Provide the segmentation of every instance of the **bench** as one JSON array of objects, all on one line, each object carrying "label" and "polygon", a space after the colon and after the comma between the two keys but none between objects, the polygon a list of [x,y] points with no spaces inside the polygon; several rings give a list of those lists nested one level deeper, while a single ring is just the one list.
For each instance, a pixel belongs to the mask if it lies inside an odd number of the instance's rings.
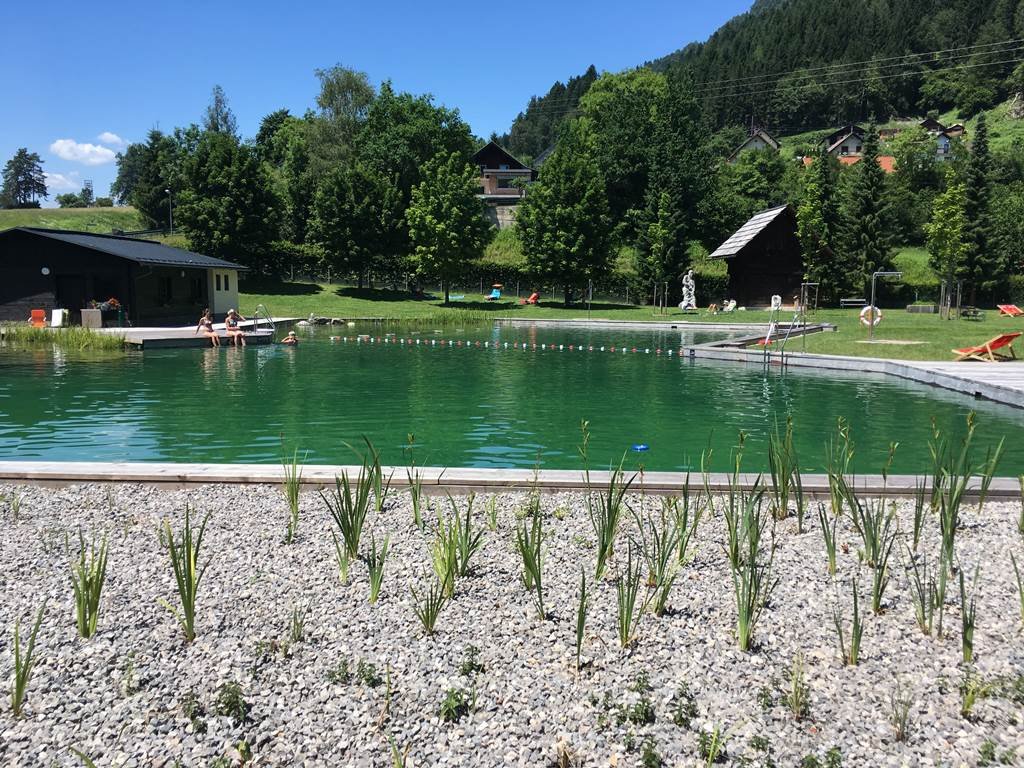
[{"label": "bench", "polygon": [[983,312],[976,307],[970,306],[963,306],[960,310],[960,319],[975,320],[979,321],[983,319]]},{"label": "bench", "polygon": [[867,306],[866,300],[862,298],[844,298],[840,300],[840,308],[861,308]]}]

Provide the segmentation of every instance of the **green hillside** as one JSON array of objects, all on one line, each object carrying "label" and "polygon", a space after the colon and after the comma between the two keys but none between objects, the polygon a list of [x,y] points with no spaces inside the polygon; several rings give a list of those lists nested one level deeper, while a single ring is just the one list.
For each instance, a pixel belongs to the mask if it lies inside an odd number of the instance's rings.
[{"label": "green hillside", "polygon": [[0,230],[22,226],[60,229],[102,233],[109,233],[116,229],[129,231],[142,229],[144,225],[135,209],[130,207],[118,207],[114,208],[14,209],[0,210]]}]

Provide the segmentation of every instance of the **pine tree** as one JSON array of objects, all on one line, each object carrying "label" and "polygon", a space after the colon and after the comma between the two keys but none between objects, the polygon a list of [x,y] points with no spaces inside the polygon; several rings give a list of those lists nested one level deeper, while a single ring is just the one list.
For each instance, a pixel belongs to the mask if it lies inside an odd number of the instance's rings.
[{"label": "pine tree", "polygon": [[886,190],[885,172],[878,163],[878,138],[875,125],[871,123],[864,140],[862,158],[855,168],[856,175],[845,206],[844,225],[844,245],[848,259],[856,273],[856,282],[866,290],[874,272],[891,269],[892,250],[891,219]]},{"label": "pine tree", "polygon": [[593,155],[585,124],[580,121],[571,121],[563,126],[563,132],[555,150],[542,167],[539,179],[531,188],[517,215],[517,224],[528,268],[531,273],[559,284],[563,287],[565,305],[572,303],[574,289],[605,275],[609,269],[611,245],[611,223],[603,175]]},{"label": "pine tree", "polygon": [[38,207],[38,198],[47,198],[48,194],[41,160],[38,153],[29,153],[27,148],[19,148],[11,159],[5,164],[2,174],[2,189],[0,189],[0,199],[3,207],[21,208],[28,207]]},{"label": "pine tree", "polygon": [[491,227],[484,215],[483,204],[477,196],[479,189],[479,170],[466,162],[462,154],[457,152],[441,152],[422,168],[422,181],[412,189],[410,203],[406,212],[412,251],[410,260],[418,277],[439,277],[444,285],[445,304],[449,303],[450,282],[464,271],[469,262],[480,257],[491,234]]},{"label": "pine tree", "polygon": [[834,158],[822,149],[807,172],[803,197],[797,212],[798,233],[801,244],[807,282],[818,282],[820,299],[827,301],[836,301],[850,290],[851,266],[847,260],[842,258],[841,249],[837,247],[840,219],[836,190],[838,167]]},{"label": "pine tree", "polygon": [[969,285],[970,304],[977,304],[977,290],[988,291],[997,285],[1004,275],[1005,267],[993,242],[991,207],[991,157],[988,144],[986,116],[983,112],[978,118],[966,172],[966,194],[964,200],[964,210],[967,226],[965,237],[967,245],[962,273],[962,277]]},{"label": "pine tree", "polygon": [[229,106],[226,95],[222,87],[218,84],[212,89],[211,101],[206,110],[203,123],[204,130],[211,132],[224,133],[233,136],[237,136],[237,121]]}]

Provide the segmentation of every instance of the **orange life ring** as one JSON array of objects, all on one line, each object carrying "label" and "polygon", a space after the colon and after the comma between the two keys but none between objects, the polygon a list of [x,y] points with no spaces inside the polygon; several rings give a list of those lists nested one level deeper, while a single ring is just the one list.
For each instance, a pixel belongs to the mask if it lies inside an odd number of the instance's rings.
[{"label": "orange life ring", "polygon": [[871,305],[867,305],[860,311],[860,322],[866,326],[876,326],[881,322],[883,315],[882,310]]}]

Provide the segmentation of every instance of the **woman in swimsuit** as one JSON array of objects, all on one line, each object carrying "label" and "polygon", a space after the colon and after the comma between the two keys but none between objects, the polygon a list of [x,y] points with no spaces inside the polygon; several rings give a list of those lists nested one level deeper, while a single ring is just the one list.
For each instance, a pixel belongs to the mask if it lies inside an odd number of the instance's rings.
[{"label": "woman in swimsuit", "polygon": [[219,335],[214,331],[211,313],[208,307],[201,317],[194,333],[196,334],[202,331],[205,336],[210,339],[213,347],[220,347]]},{"label": "woman in swimsuit", "polygon": [[227,335],[231,337],[233,345],[238,346],[240,341],[242,347],[246,346],[244,333],[239,328],[239,320],[243,321],[246,319],[238,313],[232,307],[229,311],[226,317],[225,323]]}]

